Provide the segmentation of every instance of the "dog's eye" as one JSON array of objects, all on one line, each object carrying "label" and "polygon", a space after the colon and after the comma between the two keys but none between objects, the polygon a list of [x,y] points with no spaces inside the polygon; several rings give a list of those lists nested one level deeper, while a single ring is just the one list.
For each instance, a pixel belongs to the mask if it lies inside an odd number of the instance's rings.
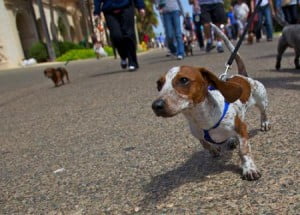
[{"label": "dog's eye", "polygon": [[185,77],[183,77],[179,79],[179,83],[182,85],[187,85],[189,83],[189,79]]}]

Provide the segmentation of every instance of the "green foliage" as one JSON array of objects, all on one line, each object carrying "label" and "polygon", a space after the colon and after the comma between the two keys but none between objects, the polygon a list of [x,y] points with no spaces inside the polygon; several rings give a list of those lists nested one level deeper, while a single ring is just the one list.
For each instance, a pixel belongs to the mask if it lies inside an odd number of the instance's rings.
[{"label": "green foliage", "polygon": [[82,59],[95,58],[96,56],[94,50],[90,49],[74,49],[67,52],[55,60],[60,61],[68,61]]},{"label": "green foliage", "polygon": [[47,61],[48,57],[47,49],[44,43],[40,42],[35,43],[31,48],[30,47],[29,54],[30,58],[34,58],[38,61],[36,62],[43,62]]},{"label": "green foliage", "polygon": [[60,56],[70,50],[75,49],[83,49],[84,47],[82,46],[69,41],[58,41],[54,43],[54,47],[55,45],[58,49],[59,53],[60,54],[56,56]]},{"label": "green foliage", "polygon": [[109,46],[104,46],[104,49],[108,55],[109,56],[113,56],[114,55],[113,52],[113,48]]},{"label": "green foliage", "polygon": [[154,37],[155,35],[153,29],[153,27],[157,26],[158,22],[157,16],[155,12],[154,11],[154,4],[152,0],[145,0],[145,6],[146,16],[144,17],[137,16],[137,27],[139,34],[140,39],[143,38],[144,34],[146,34],[151,37]]},{"label": "green foliage", "polygon": [[[74,49],[67,52],[55,60],[60,61],[69,61],[82,59],[95,58],[97,58],[96,57],[95,53],[93,49]],[[105,45],[104,50],[107,52],[108,56],[112,56],[113,55],[113,51],[111,47]]]}]

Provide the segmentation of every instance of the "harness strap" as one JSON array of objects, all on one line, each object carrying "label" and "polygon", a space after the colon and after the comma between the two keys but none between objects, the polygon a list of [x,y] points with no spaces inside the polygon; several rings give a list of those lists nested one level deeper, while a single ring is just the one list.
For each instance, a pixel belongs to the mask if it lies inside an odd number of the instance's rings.
[{"label": "harness strap", "polygon": [[[204,133],[204,138],[205,140],[214,144],[221,144],[225,142],[226,141],[224,141],[220,143],[215,142],[211,137],[209,133],[209,131],[218,127],[225,116],[229,108],[230,103],[229,103],[225,101],[224,104],[223,112],[221,117],[217,123],[212,127],[209,129],[203,129]],[[215,88],[211,86],[209,86],[209,90],[215,90]]]}]

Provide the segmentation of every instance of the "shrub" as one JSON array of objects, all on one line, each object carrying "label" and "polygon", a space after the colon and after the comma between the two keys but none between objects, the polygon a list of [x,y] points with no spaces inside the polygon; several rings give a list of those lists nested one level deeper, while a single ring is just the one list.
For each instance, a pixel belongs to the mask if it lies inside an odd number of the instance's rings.
[{"label": "shrub", "polygon": [[59,56],[69,51],[69,50],[76,49],[81,49],[85,48],[83,47],[82,46],[69,41],[60,41],[56,42],[56,44],[59,50],[60,54]]},{"label": "shrub", "polygon": [[[81,59],[96,58],[96,57],[95,53],[93,49],[74,49],[67,52],[61,56],[56,59],[58,61],[68,61]],[[107,52],[108,56],[113,56],[113,49],[110,47],[105,45],[104,50]]]},{"label": "shrub", "polygon": [[39,42],[35,43],[30,49],[29,52],[29,56],[30,58],[34,58],[39,62],[43,62],[47,61],[48,57],[47,49],[45,44],[41,42]]},{"label": "shrub", "polygon": [[67,52],[55,60],[60,61],[65,61],[76,60],[80,59],[95,58],[96,56],[94,50],[90,49],[74,49]]},{"label": "shrub", "polygon": [[108,56],[113,56],[114,54],[113,55],[113,51],[112,47],[108,46],[104,46],[104,50],[107,52]]}]

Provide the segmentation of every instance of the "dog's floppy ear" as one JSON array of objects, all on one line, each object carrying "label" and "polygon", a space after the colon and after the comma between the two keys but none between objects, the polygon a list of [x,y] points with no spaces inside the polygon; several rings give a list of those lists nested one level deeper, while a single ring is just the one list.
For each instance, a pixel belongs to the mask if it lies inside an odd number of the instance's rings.
[{"label": "dog's floppy ear", "polygon": [[208,84],[214,87],[219,90],[224,97],[226,101],[232,103],[239,99],[242,94],[242,90],[241,86],[235,83],[226,82],[219,79],[216,75],[204,68],[199,68],[199,70],[204,78],[204,79],[208,81]]}]

